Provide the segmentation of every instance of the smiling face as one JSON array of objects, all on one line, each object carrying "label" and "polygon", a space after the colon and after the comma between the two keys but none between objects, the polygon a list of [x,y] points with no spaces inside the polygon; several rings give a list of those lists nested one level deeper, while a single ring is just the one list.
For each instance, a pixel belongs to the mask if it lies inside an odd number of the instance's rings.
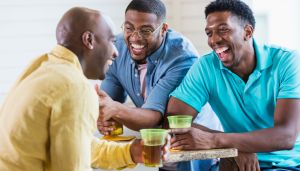
[{"label": "smiling face", "polygon": [[[132,59],[139,63],[145,63],[146,61],[146,57],[153,53],[153,52],[159,48],[163,40],[164,25],[161,24],[161,22],[155,14],[139,12],[135,10],[128,10],[125,15],[125,21],[123,26],[124,32],[124,38],[130,52]],[[145,33],[147,32],[152,32],[150,36],[144,36],[139,33]],[[130,30],[134,32],[130,35]]]},{"label": "smiling face", "polygon": [[[105,32],[99,33],[100,36],[95,38],[95,44],[96,44],[94,56],[95,60],[91,65],[97,64],[94,69],[96,70],[97,76],[98,79],[102,80],[105,78],[105,74],[112,63],[112,61],[116,58],[118,53],[114,44],[114,42],[115,38],[111,29],[109,27],[108,30]],[[98,62],[95,62],[97,61],[98,59]],[[107,33],[105,34],[102,33]]]},{"label": "smiling face", "polygon": [[236,16],[229,12],[226,11],[222,12],[214,12],[208,15],[206,19],[207,23],[205,30],[208,37],[208,44],[215,52],[224,66],[230,69],[238,66],[243,59],[244,61],[244,56],[247,56],[247,48],[249,48],[248,44],[246,43],[252,35],[252,31],[249,36],[248,26],[244,26],[243,22]]},{"label": "smiling face", "polygon": [[94,20],[92,21],[94,22],[93,27],[91,27],[92,32],[87,38],[89,42],[90,40],[90,47],[88,46],[90,48],[84,56],[85,56],[85,58],[83,68],[84,73],[88,79],[98,79],[102,80],[105,78],[105,74],[114,59],[117,57],[118,53],[114,44],[115,37],[114,35],[111,27],[107,21],[103,14],[101,17],[99,16]]}]

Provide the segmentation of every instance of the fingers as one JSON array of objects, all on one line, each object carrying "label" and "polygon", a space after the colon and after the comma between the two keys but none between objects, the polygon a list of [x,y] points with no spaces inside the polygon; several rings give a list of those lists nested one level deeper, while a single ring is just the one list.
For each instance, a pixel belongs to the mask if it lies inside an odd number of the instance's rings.
[{"label": "fingers", "polygon": [[102,97],[106,97],[108,95],[102,90],[101,90],[98,84],[94,84],[96,85],[94,87],[98,95],[98,96]]},{"label": "fingers", "polygon": [[165,146],[164,145],[162,159],[163,161],[167,161],[170,155],[170,153],[169,148],[168,148]]},{"label": "fingers", "polygon": [[112,110],[111,112],[109,108],[104,108],[100,107],[99,112],[98,122],[99,121],[104,122],[108,122],[108,120],[110,120],[113,116]]},{"label": "fingers", "polygon": [[98,95],[101,97],[107,97],[108,96],[103,90],[99,90]]},{"label": "fingers", "polygon": [[257,171],[261,171],[260,170],[259,162],[257,161],[255,166],[255,170]]},{"label": "fingers", "polygon": [[115,130],[114,129],[113,125],[115,125],[115,122],[111,121],[107,121],[105,122],[97,122],[97,127],[100,133],[104,135],[109,135],[111,131]]},{"label": "fingers", "polygon": [[178,150],[187,150],[192,149],[190,143],[190,141],[188,139],[184,138],[179,138],[179,140],[176,136],[176,139],[172,141],[171,148],[171,149]]},{"label": "fingers", "polygon": [[171,136],[168,134],[168,136],[166,138],[166,142],[164,146],[163,147],[163,154],[162,159],[163,161],[167,161],[169,157],[170,153]]},{"label": "fingers", "polygon": [[260,168],[258,160],[256,156],[256,154],[252,153],[247,153],[239,152],[239,155],[236,157],[234,159],[239,168],[240,171],[260,171]]},{"label": "fingers", "polygon": [[185,134],[190,131],[190,128],[172,128],[174,129],[169,129],[168,131],[169,133],[180,134]]},{"label": "fingers", "polygon": [[95,84],[94,87],[96,91],[96,92],[99,96],[100,88],[98,84]]}]

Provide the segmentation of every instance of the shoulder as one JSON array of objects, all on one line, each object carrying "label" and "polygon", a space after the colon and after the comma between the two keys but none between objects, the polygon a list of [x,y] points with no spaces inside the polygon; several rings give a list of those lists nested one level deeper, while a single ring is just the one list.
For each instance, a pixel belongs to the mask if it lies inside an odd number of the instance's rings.
[{"label": "shoulder", "polygon": [[294,50],[284,47],[283,47],[276,45],[270,45],[267,44],[263,45],[264,49],[266,49],[269,53],[270,56],[278,57],[287,56],[292,56],[296,55],[297,52]]},{"label": "shoulder", "polygon": [[212,69],[217,67],[221,64],[220,63],[218,59],[214,53],[213,51],[208,53],[207,53],[200,57],[197,63],[203,67],[211,68]]},{"label": "shoulder", "polygon": [[167,31],[166,38],[165,42],[167,47],[173,49],[171,50],[175,50],[176,53],[180,52],[186,54],[190,54],[195,56],[199,56],[197,51],[196,49],[190,40],[184,36],[182,34],[171,29],[170,29]]},{"label": "shoulder", "polygon": [[52,93],[53,97],[54,98],[58,98],[65,95],[70,97],[70,95],[75,96],[81,94],[85,94],[87,95],[91,93],[91,88],[89,83],[87,79],[84,75],[82,71],[76,68],[75,66],[66,64],[51,64],[51,63],[45,65],[41,72],[41,77],[45,78],[40,80],[46,84],[47,84],[48,89],[47,90]]},{"label": "shoulder", "polygon": [[289,63],[293,63],[297,65],[300,65],[300,55],[298,51],[276,45],[270,45],[267,44],[263,45],[263,47],[264,51],[270,59],[271,57],[274,64],[278,64],[278,66],[285,66]]},{"label": "shoulder", "polygon": [[199,56],[193,44],[185,37],[179,33],[170,29],[169,29],[166,35],[165,41],[163,45],[163,54],[161,58],[164,61],[165,65],[167,63],[171,63],[177,65],[192,65]]}]

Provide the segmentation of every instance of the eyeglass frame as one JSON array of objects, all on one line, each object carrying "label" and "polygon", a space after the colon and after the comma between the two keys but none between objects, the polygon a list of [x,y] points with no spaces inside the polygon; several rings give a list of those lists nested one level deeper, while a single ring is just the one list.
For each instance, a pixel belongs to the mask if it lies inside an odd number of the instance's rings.
[{"label": "eyeglass frame", "polygon": [[154,32],[157,32],[161,26],[163,26],[164,23],[161,23],[155,30],[151,31],[151,32],[150,34],[146,36],[141,33],[141,29],[138,30],[134,29],[134,31],[130,33],[126,33],[125,28],[125,24],[124,22],[121,26],[121,28],[124,34],[126,34],[130,36],[133,36],[136,32],[138,35],[138,36],[146,39],[152,36],[154,36],[152,35],[156,33]]}]

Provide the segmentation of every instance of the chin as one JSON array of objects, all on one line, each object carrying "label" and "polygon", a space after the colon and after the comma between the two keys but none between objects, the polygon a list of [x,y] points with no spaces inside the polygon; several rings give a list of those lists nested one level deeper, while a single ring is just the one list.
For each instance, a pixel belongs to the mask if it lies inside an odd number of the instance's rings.
[{"label": "chin", "polygon": [[136,61],[140,61],[145,59],[146,55],[142,54],[138,55],[136,55],[132,53],[130,53],[132,59]]},{"label": "chin", "polygon": [[103,74],[97,77],[99,78],[96,79],[103,80],[105,79],[105,75]]},{"label": "chin", "polygon": [[144,56],[133,56],[132,54],[132,59],[135,61],[139,62],[140,61],[145,61],[146,59],[146,57]]}]

